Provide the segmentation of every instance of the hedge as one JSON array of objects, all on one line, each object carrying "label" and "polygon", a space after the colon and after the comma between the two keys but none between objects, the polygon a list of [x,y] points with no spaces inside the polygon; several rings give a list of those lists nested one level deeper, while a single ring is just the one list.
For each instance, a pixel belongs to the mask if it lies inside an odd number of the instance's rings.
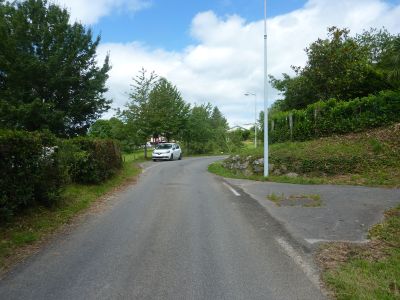
[{"label": "hedge", "polygon": [[0,222],[6,220],[19,211],[35,204],[41,204],[50,205],[59,199],[60,189],[64,181],[64,173],[59,163],[57,155],[57,147],[53,147],[57,141],[50,133],[36,133],[20,131],[0,130],[0,172],[2,175],[0,178]]},{"label": "hedge", "polygon": [[62,161],[68,171],[67,171],[72,182],[87,184],[97,184],[102,182],[114,175],[122,166],[122,157],[120,149],[118,145],[115,141],[106,139],[98,139],[82,137],[62,141],[61,148]]},{"label": "hedge", "polygon": [[400,91],[383,91],[377,95],[373,95],[348,101],[341,101],[334,99],[329,100],[325,102],[321,101],[310,105],[306,108],[302,110],[294,110],[287,112],[281,112],[273,114],[269,118],[269,139],[270,143],[282,142],[291,140],[302,141],[337,134],[362,131],[369,128],[373,128],[392,124],[400,121]]},{"label": "hedge", "polygon": [[68,140],[59,140],[49,133],[30,132],[6,130],[0,130],[0,171],[1,175],[0,180],[0,224],[17,213],[36,204],[49,206],[57,202],[60,197],[63,186],[69,182],[96,184],[108,179],[122,167],[122,159],[119,147],[113,140],[107,140],[87,138],[76,138]]}]

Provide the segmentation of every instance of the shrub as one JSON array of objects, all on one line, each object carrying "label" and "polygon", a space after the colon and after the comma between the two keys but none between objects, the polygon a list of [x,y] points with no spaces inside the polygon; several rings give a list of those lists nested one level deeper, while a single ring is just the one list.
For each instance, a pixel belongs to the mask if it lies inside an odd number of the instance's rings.
[{"label": "shrub", "polygon": [[40,204],[50,205],[59,199],[60,189],[64,180],[64,173],[58,162],[58,157],[55,145],[56,141],[55,137],[48,133],[26,132],[22,131],[0,130],[0,172],[2,175],[0,178],[0,216],[3,221],[21,210],[37,203]]},{"label": "shrub", "polygon": [[345,102],[333,99],[324,102],[322,101],[312,104],[302,110],[294,110],[287,112],[279,112],[270,116],[269,133],[269,137],[270,143],[282,142],[290,140],[302,141],[337,134],[362,131],[366,129],[389,125],[394,123],[400,121],[400,92],[396,91],[385,91],[378,94]]},{"label": "shrub", "polygon": [[120,149],[117,143],[113,140],[89,138],[85,137],[79,137],[69,140],[63,141],[61,148],[62,163],[66,168],[71,180],[76,183],[96,184],[104,181],[116,173],[122,166],[122,158]]}]

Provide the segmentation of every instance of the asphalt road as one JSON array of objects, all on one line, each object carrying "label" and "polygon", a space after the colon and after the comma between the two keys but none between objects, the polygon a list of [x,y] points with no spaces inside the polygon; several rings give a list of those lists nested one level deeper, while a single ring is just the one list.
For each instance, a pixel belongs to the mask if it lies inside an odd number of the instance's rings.
[{"label": "asphalt road", "polygon": [[[347,241],[361,243],[368,241],[368,231],[373,225],[382,221],[384,216],[384,212],[391,208],[400,205],[400,189],[378,188],[372,187],[337,185],[305,185],[250,181],[252,180],[230,179],[226,178],[225,181],[233,186],[240,188],[266,208],[275,219],[279,220],[296,239],[307,247],[316,248],[320,242],[341,241]],[[301,203],[292,202],[287,205],[278,206],[266,197],[272,194],[281,195],[285,197],[314,194],[320,197],[321,205],[317,207],[302,207]]]},{"label": "asphalt road", "polygon": [[323,299],[310,258],[310,254],[303,251],[259,203],[243,194],[240,190],[234,191],[217,177],[206,172],[207,166],[216,158],[193,158],[180,161],[149,163],[137,184],[114,196],[113,205],[101,213],[89,215],[75,229],[56,238],[37,254],[18,266],[0,281],[0,299],[210,299]]}]

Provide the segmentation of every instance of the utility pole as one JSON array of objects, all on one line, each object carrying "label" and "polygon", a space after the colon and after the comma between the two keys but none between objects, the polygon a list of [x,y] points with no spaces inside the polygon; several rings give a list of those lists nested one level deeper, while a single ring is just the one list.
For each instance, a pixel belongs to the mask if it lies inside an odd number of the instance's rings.
[{"label": "utility pole", "polygon": [[254,96],[254,101],[255,105],[254,107],[255,109],[254,114],[255,112],[254,127],[255,134],[254,143],[256,149],[257,147],[257,98],[256,93],[249,93],[247,92],[243,95],[248,96]]},{"label": "utility pole", "polygon": [[267,0],[264,0],[264,177],[268,177],[269,175],[269,156],[268,146],[269,148],[268,141],[268,95],[267,86],[268,82],[267,77]]}]

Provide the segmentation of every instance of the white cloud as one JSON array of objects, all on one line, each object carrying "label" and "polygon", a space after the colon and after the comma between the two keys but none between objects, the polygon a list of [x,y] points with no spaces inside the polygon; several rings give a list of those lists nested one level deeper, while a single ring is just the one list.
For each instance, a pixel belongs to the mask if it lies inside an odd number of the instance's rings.
[{"label": "white cloud", "polygon": [[86,0],[56,0],[55,2],[66,8],[70,11],[71,15],[71,22],[78,21],[88,25],[97,23],[100,18],[119,10],[128,10],[134,12],[147,8],[151,5],[151,0],[98,0],[94,1]]},{"label": "white cloud", "polygon": [[[127,100],[127,92],[134,76],[141,67],[164,76],[178,86],[186,100],[192,103],[201,103],[208,101],[218,106],[228,119],[231,125],[247,123],[254,121],[254,98],[242,96],[246,92],[253,92],[257,94],[259,108],[261,111],[263,100],[263,20],[250,23],[236,15],[223,18],[210,11],[199,14],[193,19],[190,32],[198,42],[179,52],[170,52],[159,49],[151,49],[140,43],[116,44],[102,44],[99,48],[99,58],[103,58],[108,51],[110,51],[113,68],[110,72],[109,93],[114,100],[114,107],[121,107]],[[380,28],[384,25],[391,33],[398,33],[400,29],[400,5],[393,6],[382,0],[309,0],[303,8],[268,20],[268,73],[279,77],[282,72],[290,72],[290,65],[304,65],[306,57],[303,49],[319,37],[326,37],[326,30],[328,26],[348,27],[354,35],[372,27]],[[271,102],[277,98],[277,92],[269,89],[269,101]]]}]

